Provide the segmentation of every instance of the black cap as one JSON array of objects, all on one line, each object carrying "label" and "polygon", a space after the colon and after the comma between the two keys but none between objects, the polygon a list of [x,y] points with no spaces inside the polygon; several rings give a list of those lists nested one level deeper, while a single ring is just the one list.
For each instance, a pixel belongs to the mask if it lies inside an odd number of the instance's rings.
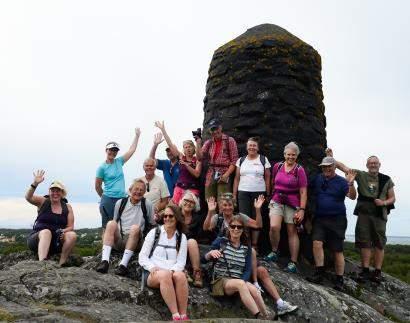
[{"label": "black cap", "polygon": [[212,118],[208,123],[208,127],[209,129],[216,128],[220,126],[221,126],[221,124],[220,120],[216,118]]}]

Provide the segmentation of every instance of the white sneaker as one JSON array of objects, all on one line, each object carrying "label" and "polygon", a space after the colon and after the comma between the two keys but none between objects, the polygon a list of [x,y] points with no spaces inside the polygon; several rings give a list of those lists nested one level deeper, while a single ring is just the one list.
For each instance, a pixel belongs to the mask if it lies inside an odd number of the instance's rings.
[{"label": "white sneaker", "polygon": [[291,304],[285,301],[284,301],[282,306],[281,306],[277,308],[278,312],[278,316],[284,315],[285,314],[290,313],[294,311],[299,307]]}]

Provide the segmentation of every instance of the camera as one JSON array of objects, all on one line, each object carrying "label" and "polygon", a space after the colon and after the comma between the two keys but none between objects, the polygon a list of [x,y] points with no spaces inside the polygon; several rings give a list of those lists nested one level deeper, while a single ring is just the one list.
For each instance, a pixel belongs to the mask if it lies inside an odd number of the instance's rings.
[{"label": "camera", "polygon": [[197,128],[197,129],[192,131],[192,134],[195,140],[199,138],[202,139],[202,133],[201,128]]}]

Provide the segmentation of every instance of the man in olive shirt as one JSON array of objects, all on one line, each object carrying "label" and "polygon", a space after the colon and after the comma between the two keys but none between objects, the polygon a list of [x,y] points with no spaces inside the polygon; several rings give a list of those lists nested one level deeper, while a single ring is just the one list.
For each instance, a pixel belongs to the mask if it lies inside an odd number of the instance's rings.
[{"label": "man in olive shirt", "polygon": [[[359,281],[371,280],[377,283],[381,283],[381,272],[384,256],[384,249],[386,242],[386,228],[387,216],[394,207],[395,197],[394,188],[394,184],[390,177],[379,172],[381,164],[379,160],[376,156],[370,156],[367,160],[366,166],[368,171],[355,170],[357,174],[355,179],[358,185],[358,189],[359,197],[354,212],[358,217],[355,230],[355,241],[356,245],[361,251],[361,255],[362,271],[359,275]],[[371,276],[369,270],[372,247],[374,250],[374,258],[375,270]],[[339,161],[336,164],[337,168],[346,173],[351,169]],[[326,151],[327,156],[333,157],[333,151],[329,147]]]}]

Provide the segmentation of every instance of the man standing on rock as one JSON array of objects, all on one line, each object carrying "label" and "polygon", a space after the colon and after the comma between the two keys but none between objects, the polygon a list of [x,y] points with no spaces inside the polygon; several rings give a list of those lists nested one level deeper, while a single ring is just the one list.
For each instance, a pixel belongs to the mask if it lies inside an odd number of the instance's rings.
[{"label": "man standing on rock", "polygon": [[218,199],[221,194],[229,192],[232,192],[232,184],[230,181],[230,175],[234,172],[236,167],[235,164],[238,158],[238,151],[236,142],[234,138],[230,137],[222,132],[222,127],[221,123],[218,119],[214,118],[209,121],[207,126],[212,138],[206,141],[201,148],[201,138],[196,138],[198,160],[205,159],[208,161],[208,169],[206,174],[205,187],[205,196],[206,200],[211,197]]},{"label": "man standing on rock", "polygon": [[[356,181],[358,185],[358,200],[353,214],[358,216],[356,224],[355,235],[355,243],[361,252],[362,271],[359,275],[358,280],[363,282],[369,279],[377,283],[381,283],[381,272],[384,256],[384,249],[386,242],[386,230],[387,216],[394,207],[395,197],[394,188],[394,184],[390,177],[379,172],[381,164],[377,156],[370,156],[367,160],[366,166],[369,171],[354,170],[357,172]],[[337,160],[336,160],[336,167],[346,173],[351,169]],[[374,271],[371,275],[369,270],[372,248],[374,249]],[[333,157],[333,152],[329,147],[326,151],[327,156]]]},{"label": "man standing on rock", "polygon": [[169,147],[166,148],[166,152],[168,159],[156,159],[155,156],[158,145],[164,141],[162,134],[159,133],[154,136],[154,143],[151,149],[150,154],[150,158],[154,159],[156,160],[157,168],[163,172],[163,176],[168,188],[169,193],[171,198],[172,198],[175,186],[179,177],[180,165],[178,161],[178,156],[174,155]]},{"label": "man standing on rock", "polygon": [[144,198],[146,188],[145,183],[141,180],[136,180],[129,189],[130,196],[117,201],[114,208],[114,219],[108,222],[103,239],[102,260],[96,269],[97,272],[104,273],[108,273],[110,256],[112,248],[119,250],[125,250],[120,264],[115,271],[115,274],[123,276],[127,275],[128,271],[127,267],[130,259],[137,248],[139,242],[145,232],[155,223],[152,203]]},{"label": "man standing on rock", "polygon": [[313,253],[316,267],[314,275],[307,278],[309,282],[322,283],[324,272],[324,243],[333,252],[334,256],[336,278],[334,288],[338,290],[343,290],[343,277],[345,265],[343,251],[343,244],[345,237],[345,232],[347,227],[346,208],[344,202],[346,196],[353,200],[356,198],[356,191],[354,186],[355,172],[349,169],[346,179],[336,174],[336,161],[331,157],[325,157],[320,165],[322,172],[313,181],[312,190],[316,198],[316,209],[313,224],[313,231],[312,235],[313,245]]}]

